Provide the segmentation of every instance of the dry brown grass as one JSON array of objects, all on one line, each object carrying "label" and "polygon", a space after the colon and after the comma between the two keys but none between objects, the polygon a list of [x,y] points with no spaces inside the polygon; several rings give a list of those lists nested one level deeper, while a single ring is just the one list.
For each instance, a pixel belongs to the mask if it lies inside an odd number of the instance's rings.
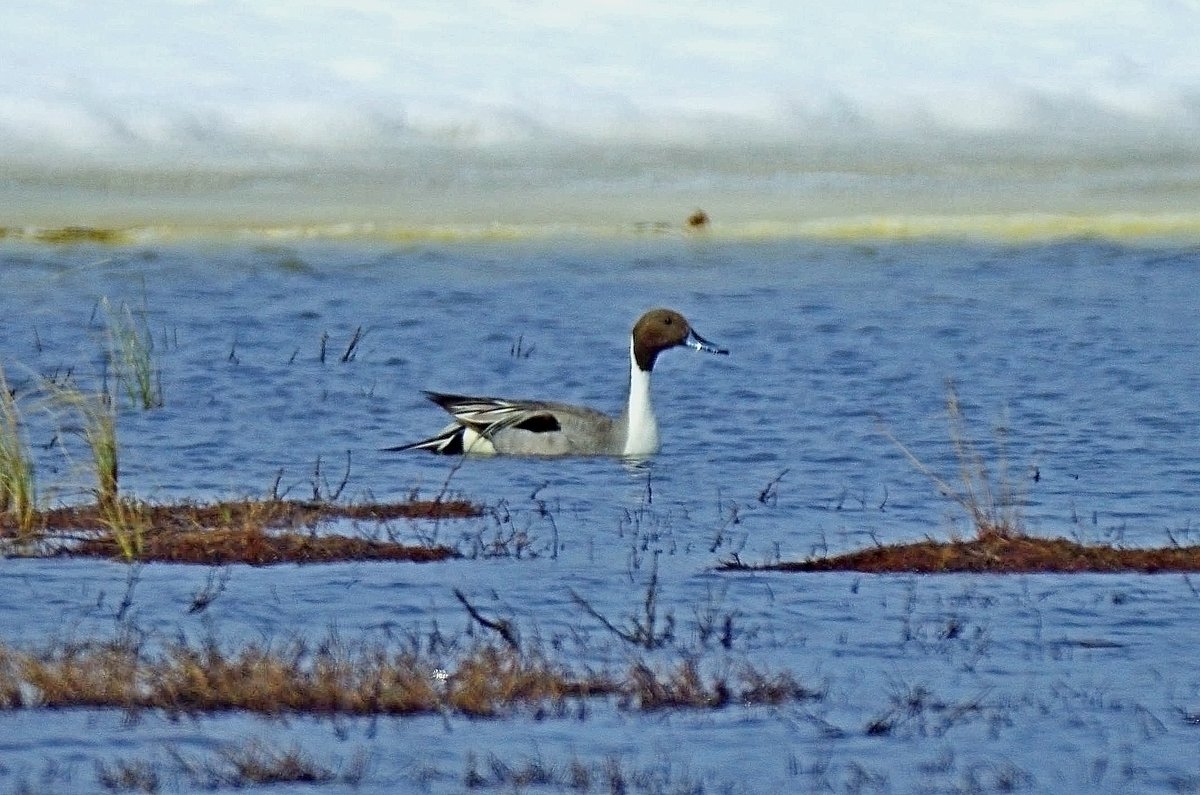
[{"label": "dry brown grass", "polygon": [[[232,746],[222,749],[217,759],[196,763],[179,754],[174,754],[177,765],[187,773],[192,782],[210,790],[229,788],[239,789],[279,784],[325,784],[337,780],[338,776],[332,769],[317,762],[306,752],[295,746],[282,749],[275,748],[258,741],[253,741],[243,746]],[[352,776],[349,783],[356,783]]]},{"label": "dry brown grass", "polygon": [[[310,563],[349,560],[392,560],[433,561],[455,556],[455,551],[443,546],[403,544],[388,540],[317,534],[305,531],[322,521],[334,519],[381,522],[397,519],[440,519],[479,516],[481,507],[464,500],[411,500],[406,502],[347,505],[324,502],[304,502],[274,499],[229,501],[212,504],[159,505],[118,499],[123,515],[135,516],[139,528],[136,547],[131,547],[124,524],[120,528],[112,521],[113,507],[100,505],[65,507],[39,512],[35,523],[46,554],[213,565],[237,562],[260,566],[286,562]],[[15,522],[0,516],[0,535],[14,536],[21,530]]]},{"label": "dry brown grass", "polygon": [[166,655],[147,664],[143,672],[147,699],[135,705],[188,713],[234,710],[271,714],[298,712],[322,714],[409,714],[436,710],[439,701],[433,671],[428,663],[408,654],[390,654],[378,649],[350,650],[328,645],[313,652],[298,642],[277,650],[254,645],[234,654],[225,653],[213,645],[200,649],[178,646],[169,649]]},{"label": "dry brown grass", "polygon": [[632,688],[630,694],[642,709],[651,710],[682,707],[693,708],[716,708],[728,704],[731,698],[727,681],[717,678],[709,685],[705,684],[697,667],[693,661],[687,660],[678,665],[675,669],[660,675],[644,664],[640,663],[633,666],[630,673]]},{"label": "dry brown grass", "polygon": [[332,644],[313,651],[298,641],[278,648],[254,645],[230,654],[211,644],[203,646],[173,645],[153,656],[127,645],[92,644],[58,649],[35,655],[0,648],[0,688],[6,708],[65,707],[117,708],[126,710],[159,709],[173,715],[239,710],[273,715],[298,712],[318,714],[407,714],[437,711],[442,701],[433,665],[412,655],[371,649],[350,650]]},{"label": "dry brown grass", "polygon": [[0,709],[45,708],[113,708],[134,712],[152,708],[175,716],[236,710],[271,715],[297,714],[407,715],[449,712],[473,717],[496,718],[522,707],[558,706],[595,697],[616,697],[620,706],[647,711],[669,708],[712,709],[732,704],[774,704],[820,696],[799,686],[790,675],[765,676],[747,667],[735,681],[717,675],[705,681],[694,662],[687,661],[661,674],[641,662],[633,665],[625,678],[593,673],[578,675],[538,654],[489,645],[475,648],[449,664],[412,651],[392,651],[376,646],[348,646],[332,639],[314,648],[299,641],[273,646],[253,644],[232,653],[213,644],[191,645],[179,642],[152,654],[128,643],[71,645],[33,654],[0,645]]},{"label": "dry brown grass", "polygon": [[453,674],[447,677],[446,702],[453,710],[473,716],[494,717],[518,704],[560,703],[568,699],[612,694],[619,691],[619,684],[604,676],[578,677],[537,655],[526,655],[507,647],[484,647],[461,661]]},{"label": "dry brown grass", "polygon": [[712,676],[706,681],[694,660],[688,658],[665,672],[657,672],[642,662],[634,664],[622,693],[642,710],[656,710],[670,708],[711,709],[723,707],[731,703],[771,705],[819,698],[821,694],[817,691],[803,687],[788,673],[769,675],[747,665],[738,672],[736,684],[725,676]]},{"label": "dry brown grass", "polygon": [[1108,545],[1086,545],[1060,538],[1039,538],[1008,533],[987,533],[966,541],[924,541],[907,544],[884,545],[829,557],[761,565],[749,565],[736,561],[725,561],[720,568],[724,570],[763,570],[799,572],[848,571],[875,573],[936,573],[969,572],[981,573],[1192,572],[1200,571],[1200,546],[1155,548],[1149,549],[1119,548]]},{"label": "dry brown grass", "polygon": [[667,762],[653,762],[645,766],[631,765],[614,755],[601,760],[585,760],[576,756],[562,764],[555,764],[544,759],[540,754],[532,758],[514,759],[492,753],[482,756],[468,751],[461,781],[464,791],[495,791],[509,793],[541,792],[568,793],[612,793],[616,795],[663,795],[668,792],[677,795],[700,795],[710,791],[725,792],[740,791],[732,783],[714,787],[707,782]]},{"label": "dry brown grass", "polygon": [[613,692],[615,686],[603,678],[577,679],[535,656],[528,657],[508,649],[482,647],[464,656],[453,671],[441,669],[433,660],[410,652],[390,652],[380,648],[353,648],[327,642],[315,650],[298,641],[276,648],[254,644],[231,654],[211,644],[200,647],[176,644],[153,656],[126,645],[85,645],[58,649],[38,656],[0,647],[0,703],[4,708],[39,707],[94,707],[130,710],[160,709],[172,714],[191,714],[234,710],[275,715],[291,713],[375,715],[411,715],[449,710],[470,716],[494,717],[517,706],[562,701],[568,698]]},{"label": "dry brown grass", "polygon": [[958,462],[960,486],[956,487],[925,464],[905,445],[885,428],[883,432],[897,447],[915,469],[930,479],[942,495],[958,503],[971,519],[978,535],[1020,535],[1022,524],[1019,495],[1010,477],[1006,449],[1006,430],[997,428],[998,456],[994,469],[998,471],[995,476],[969,434],[960,399],[952,382],[948,381],[946,407],[949,436]]},{"label": "dry brown grass", "polygon": [[130,758],[96,763],[96,782],[108,792],[160,792],[165,781],[173,781],[172,791],[186,785],[188,791],[238,790],[277,784],[325,784],[338,783],[358,786],[366,774],[367,757],[360,753],[344,764],[320,762],[299,746],[279,747],[257,739],[228,743],[210,755],[197,756],[167,747],[165,761],[159,753],[150,758]]}]

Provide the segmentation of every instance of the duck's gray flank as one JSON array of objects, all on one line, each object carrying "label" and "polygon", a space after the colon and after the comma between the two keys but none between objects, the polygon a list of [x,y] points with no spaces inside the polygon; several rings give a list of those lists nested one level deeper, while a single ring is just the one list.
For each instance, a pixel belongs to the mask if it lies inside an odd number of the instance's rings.
[{"label": "duck's gray flank", "polygon": [[624,411],[615,417],[587,407],[547,401],[474,396],[428,391],[424,394],[451,415],[454,420],[433,438],[385,449],[392,451],[422,449],[443,454],[576,455],[610,455],[643,456],[657,452],[659,444],[658,428],[651,401],[649,382],[655,361],[662,350],[682,346],[719,354],[729,353],[699,336],[681,314],[671,309],[656,309],[645,312],[633,327],[630,340],[630,390]]}]

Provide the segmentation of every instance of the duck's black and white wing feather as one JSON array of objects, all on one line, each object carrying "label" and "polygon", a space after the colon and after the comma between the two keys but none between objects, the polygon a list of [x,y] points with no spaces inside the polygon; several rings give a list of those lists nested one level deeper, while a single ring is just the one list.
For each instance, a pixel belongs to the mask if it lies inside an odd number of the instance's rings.
[{"label": "duck's black and white wing feather", "polygon": [[554,413],[554,404],[534,401],[459,395],[426,391],[426,396],[454,417],[456,423],[470,427],[485,438],[490,438],[498,432],[507,428],[518,428],[538,433],[560,430],[560,424]]},{"label": "duck's black and white wing feather", "polygon": [[507,429],[517,429],[533,433],[549,433],[561,431],[561,424],[555,413],[555,404],[535,401],[513,400],[492,397],[472,396],[425,391],[427,397],[454,417],[454,422],[442,429],[437,435],[422,441],[385,449],[385,451],[401,451],[413,449],[425,449],[439,454],[455,455],[464,453],[469,445],[478,443],[480,439],[491,442],[498,433]]}]

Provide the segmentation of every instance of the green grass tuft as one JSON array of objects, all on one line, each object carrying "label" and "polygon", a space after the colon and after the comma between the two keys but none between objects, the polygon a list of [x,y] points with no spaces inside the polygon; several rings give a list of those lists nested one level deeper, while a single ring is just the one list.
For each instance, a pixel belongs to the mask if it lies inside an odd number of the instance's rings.
[{"label": "green grass tuft", "polygon": [[37,500],[35,476],[30,451],[23,432],[21,416],[14,393],[8,384],[2,368],[0,368],[0,513],[9,514],[21,535],[29,534],[34,528],[37,517]]},{"label": "green grass tuft", "polygon": [[95,495],[102,514],[119,512],[119,458],[116,434],[117,420],[117,410],[113,397],[107,393],[87,394],[74,387],[54,384],[47,382],[45,387],[51,399],[68,409],[78,410],[82,423],[81,434],[88,446],[96,478]]},{"label": "green grass tuft", "polygon": [[117,377],[132,406],[148,409],[164,406],[160,369],[156,366],[154,358],[155,347],[144,310],[135,315],[126,304],[114,309],[107,299],[102,299],[102,305],[106,315],[109,340],[109,355]]}]

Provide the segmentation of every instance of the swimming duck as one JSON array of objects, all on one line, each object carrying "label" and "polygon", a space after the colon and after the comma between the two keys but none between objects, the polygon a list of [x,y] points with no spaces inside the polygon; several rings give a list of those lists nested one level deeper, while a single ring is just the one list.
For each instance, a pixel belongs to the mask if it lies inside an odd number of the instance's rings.
[{"label": "swimming duck", "polygon": [[728,350],[718,347],[697,334],[680,312],[659,307],[643,314],[633,326],[630,339],[630,387],[625,411],[615,417],[588,407],[536,400],[516,400],[425,391],[427,397],[453,416],[453,421],[432,438],[384,449],[390,451],[421,449],[441,454],[508,455],[608,455],[644,458],[660,450],[658,427],[651,401],[650,378],[657,356],[667,349],[683,346],[716,354],[728,354]]}]

